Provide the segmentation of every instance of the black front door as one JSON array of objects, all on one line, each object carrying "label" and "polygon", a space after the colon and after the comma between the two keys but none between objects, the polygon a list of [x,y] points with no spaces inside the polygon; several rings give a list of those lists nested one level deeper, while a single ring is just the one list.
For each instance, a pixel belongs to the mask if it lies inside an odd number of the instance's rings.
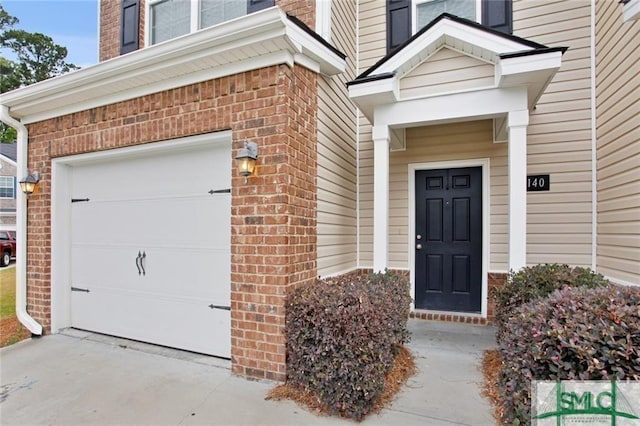
[{"label": "black front door", "polygon": [[422,309],[479,313],[481,309],[482,275],[482,167],[477,167],[416,171],[415,175],[416,203],[415,268],[415,308]]}]

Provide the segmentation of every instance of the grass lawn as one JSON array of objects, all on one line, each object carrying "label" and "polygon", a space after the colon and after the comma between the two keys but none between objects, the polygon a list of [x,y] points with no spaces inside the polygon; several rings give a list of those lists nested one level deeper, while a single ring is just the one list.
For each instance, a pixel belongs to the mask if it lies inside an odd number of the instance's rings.
[{"label": "grass lawn", "polygon": [[0,347],[4,347],[28,338],[30,334],[29,331],[22,326],[17,319],[15,313],[16,279],[16,267],[6,268],[0,269]]},{"label": "grass lawn", "polygon": [[0,319],[2,319],[15,315],[16,280],[16,267],[6,268],[0,269]]}]

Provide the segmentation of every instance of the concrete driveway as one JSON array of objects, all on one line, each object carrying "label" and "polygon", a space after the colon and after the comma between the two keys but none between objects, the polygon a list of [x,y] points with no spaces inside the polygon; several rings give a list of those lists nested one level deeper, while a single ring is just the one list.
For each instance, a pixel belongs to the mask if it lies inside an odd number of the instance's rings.
[{"label": "concrete driveway", "polygon": [[[317,425],[356,424],[352,421],[331,417],[319,417],[288,401],[265,401],[264,397],[275,383],[250,381],[231,375],[228,362],[209,357],[68,329],[65,333],[29,340],[0,350],[0,423],[4,425],[17,424],[82,424],[109,425],[113,424],[180,425]],[[412,320],[409,324],[413,337],[409,347],[416,359],[419,373],[410,379],[393,404],[379,414],[367,416],[362,425],[494,425],[489,405],[480,395],[481,374],[479,368],[482,352],[495,345],[493,328]]]}]

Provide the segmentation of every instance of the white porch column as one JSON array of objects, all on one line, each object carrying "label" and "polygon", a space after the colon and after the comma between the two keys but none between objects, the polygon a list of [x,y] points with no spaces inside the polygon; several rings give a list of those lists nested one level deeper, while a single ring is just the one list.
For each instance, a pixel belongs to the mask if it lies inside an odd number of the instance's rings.
[{"label": "white porch column", "polygon": [[373,268],[374,272],[384,271],[388,264],[388,222],[389,200],[389,154],[390,134],[388,126],[384,125],[373,126],[372,133],[374,145],[374,199],[373,222]]},{"label": "white porch column", "polygon": [[526,266],[526,217],[527,197],[526,186],[527,164],[527,127],[529,119],[528,109],[508,112],[508,164],[509,188],[509,268],[514,271]]}]

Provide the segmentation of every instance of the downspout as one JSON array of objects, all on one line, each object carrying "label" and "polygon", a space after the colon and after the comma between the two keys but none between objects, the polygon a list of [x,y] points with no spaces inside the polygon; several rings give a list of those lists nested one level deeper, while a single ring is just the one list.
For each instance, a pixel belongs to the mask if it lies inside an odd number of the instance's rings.
[{"label": "downspout", "polygon": [[590,27],[590,63],[591,111],[591,181],[592,185],[591,192],[592,225],[591,236],[591,269],[597,272],[597,250],[598,228],[598,214],[597,210],[598,206],[597,193],[597,112],[596,103],[597,101],[596,84],[596,7],[595,0],[591,0],[590,11],[591,18]]},{"label": "downspout", "polygon": [[[20,191],[16,191],[16,231],[18,244],[17,248],[16,269],[16,314],[19,321],[34,335],[42,335],[42,326],[32,317],[27,313],[27,282],[26,278],[27,256],[27,235],[26,231],[27,215],[27,203],[26,196]],[[10,116],[8,107],[4,105],[0,105],[0,120],[13,128],[17,131],[17,172],[19,177],[28,176],[27,157],[28,130],[21,122]]]}]

